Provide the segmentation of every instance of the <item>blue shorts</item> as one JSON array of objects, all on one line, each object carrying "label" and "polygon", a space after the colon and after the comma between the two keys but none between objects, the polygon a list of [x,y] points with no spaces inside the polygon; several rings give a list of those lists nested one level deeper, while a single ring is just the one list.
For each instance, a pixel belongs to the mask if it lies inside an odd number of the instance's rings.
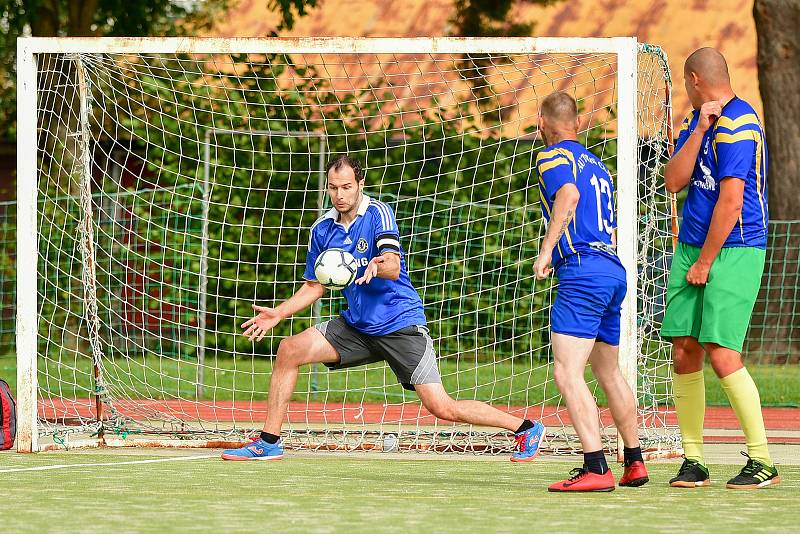
[{"label": "blue shorts", "polygon": [[583,253],[580,262],[574,257],[570,257],[556,270],[559,281],[556,298],[551,309],[551,332],[582,338],[593,339],[615,346],[619,344],[621,316],[621,305],[626,295],[625,270],[621,265],[603,257],[586,257]]}]

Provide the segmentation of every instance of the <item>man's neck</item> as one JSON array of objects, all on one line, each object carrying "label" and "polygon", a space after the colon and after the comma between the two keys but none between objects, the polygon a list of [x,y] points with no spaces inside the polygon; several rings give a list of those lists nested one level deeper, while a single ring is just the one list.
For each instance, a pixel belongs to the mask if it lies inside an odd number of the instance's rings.
[{"label": "man's neck", "polygon": [[735,92],[729,87],[721,88],[711,91],[709,97],[707,101],[715,100],[720,102],[722,107],[728,104],[731,100],[735,98]]},{"label": "man's neck", "polygon": [[577,137],[576,133],[568,132],[555,132],[547,136],[548,147],[568,140],[577,141]]},{"label": "man's neck", "polygon": [[357,216],[360,206],[363,201],[363,193],[359,195],[359,196],[357,201],[351,210],[345,213],[339,212],[338,218],[338,222],[343,225],[347,226],[353,222]]}]

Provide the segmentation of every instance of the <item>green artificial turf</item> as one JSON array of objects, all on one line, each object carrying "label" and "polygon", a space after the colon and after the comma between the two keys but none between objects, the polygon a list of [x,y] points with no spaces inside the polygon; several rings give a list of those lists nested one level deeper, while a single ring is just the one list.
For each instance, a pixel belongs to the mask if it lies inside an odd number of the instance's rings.
[{"label": "green artificial turf", "polygon": [[[740,468],[733,465],[710,465],[713,486],[701,489],[672,489],[666,484],[677,468],[677,463],[650,463],[651,483],[641,488],[620,488],[604,494],[549,494],[546,485],[566,476],[575,461],[538,460],[530,464],[437,457],[432,459],[381,457],[380,453],[339,455],[291,455],[279,462],[224,462],[216,458],[141,464],[100,465],[151,458],[169,458],[191,453],[180,451],[131,452],[88,451],[26,454],[0,453],[0,470],[60,464],[91,464],[86,466],[42,471],[0,472],[0,485],[3,489],[2,530],[8,532],[397,532],[718,532],[793,531],[797,523],[797,503],[800,498],[800,466],[781,466],[782,484],[757,491],[726,490],[723,483]],[[621,469],[616,463],[611,468],[619,476]]]}]

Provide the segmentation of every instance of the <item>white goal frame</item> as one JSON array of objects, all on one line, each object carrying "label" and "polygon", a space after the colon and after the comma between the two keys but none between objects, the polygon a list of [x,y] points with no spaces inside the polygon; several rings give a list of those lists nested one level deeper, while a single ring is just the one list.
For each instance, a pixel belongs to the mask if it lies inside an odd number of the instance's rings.
[{"label": "white goal frame", "polygon": [[[17,102],[18,110],[17,165],[18,230],[17,245],[17,368],[18,421],[17,450],[21,452],[38,452],[37,379],[38,298],[37,293],[37,197],[38,193],[37,154],[37,55],[51,53],[132,53],[191,54],[240,53],[269,54],[290,52],[315,54],[326,53],[368,53],[373,54],[426,53],[478,54],[505,53],[596,53],[615,54],[617,58],[618,115],[617,119],[617,188],[618,254],[627,271],[628,292],[622,308],[622,334],[620,344],[620,367],[627,382],[637,391],[638,330],[636,321],[638,285],[637,277],[638,205],[637,132],[637,57],[639,45],[634,37],[596,38],[441,38],[54,38],[19,38],[17,45]],[[185,445],[198,446],[191,439]],[[84,113],[80,115],[83,122],[88,120]]]}]

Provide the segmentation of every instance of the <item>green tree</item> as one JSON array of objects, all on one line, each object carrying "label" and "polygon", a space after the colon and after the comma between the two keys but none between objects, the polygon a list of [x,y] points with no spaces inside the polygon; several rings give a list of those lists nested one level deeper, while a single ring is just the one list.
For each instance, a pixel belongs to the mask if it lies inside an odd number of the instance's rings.
[{"label": "green tree", "polygon": [[525,21],[513,20],[510,16],[511,11],[515,6],[524,4],[546,6],[554,4],[562,0],[454,0],[455,13],[450,21],[455,27],[454,35],[468,37],[510,37],[531,36],[535,25],[532,21]]},{"label": "green tree", "polygon": [[[534,21],[516,20],[511,17],[511,12],[514,7],[522,4],[545,6],[554,4],[562,0],[454,0],[455,13],[450,21],[454,26],[454,35],[465,37],[527,37],[532,35],[535,28]],[[472,91],[478,105],[482,112],[484,121],[499,121],[512,110],[507,108],[504,110],[491,92],[490,85],[485,80],[495,66],[508,61],[508,57],[491,56],[484,54],[467,54],[460,64],[464,76],[471,81]]]},{"label": "green tree", "polygon": [[[23,36],[56,37],[93,36],[181,36],[196,35],[210,30],[218,16],[234,6],[238,0],[205,0],[201,2],[188,2],[176,0],[0,0],[0,104],[0,141],[13,141],[16,137],[16,38]],[[304,16],[317,4],[319,0],[263,0],[272,11],[279,14],[280,22],[273,33],[292,29],[298,18]]]}]

